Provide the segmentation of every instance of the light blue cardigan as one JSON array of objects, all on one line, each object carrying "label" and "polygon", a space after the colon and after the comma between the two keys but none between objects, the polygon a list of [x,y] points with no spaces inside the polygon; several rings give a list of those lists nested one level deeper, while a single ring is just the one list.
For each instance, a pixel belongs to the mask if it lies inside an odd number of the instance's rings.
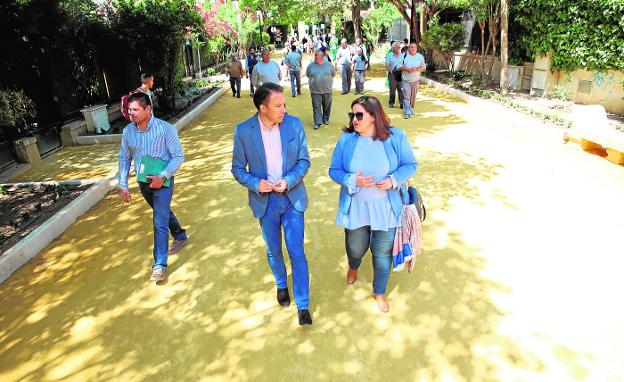
[{"label": "light blue cardigan", "polygon": [[[406,188],[405,185],[408,179],[416,172],[418,164],[415,157],[411,146],[404,132],[398,128],[390,127],[390,137],[383,142],[390,168],[389,175],[393,176],[397,186],[397,190],[395,188],[388,190],[388,195],[392,209],[396,216],[401,216],[403,204],[399,191],[405,192]],[[354,173],[351,169],[351,162],[359,135],[356,133],[345,132],[340,137],[333,152],[331,164],[329,170],[329,176],[337,183],[341,185],[339,201],[339,207],[341,212],[345,215],[349,213],[352,197],[349,193],[349,177]]]}]

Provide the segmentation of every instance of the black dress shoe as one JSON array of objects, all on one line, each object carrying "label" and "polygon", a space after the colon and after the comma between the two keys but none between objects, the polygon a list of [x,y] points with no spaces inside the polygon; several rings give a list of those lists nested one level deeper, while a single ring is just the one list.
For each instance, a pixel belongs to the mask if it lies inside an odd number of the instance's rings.
[{"label": "black dress shoe", "polygon": [[298,310],[298,316],[299,324],[303,326],[304,325],[312,325],[312,318],[308,310],[309,309],[301,309],[303,310]]},{"label": "black dress shoe", "polygon": [[290,297],[289,295],[288,288],[280,289],[278,287],[277,292],[277,300],[280,305],[284,307],[288,307],[290,304]]}]

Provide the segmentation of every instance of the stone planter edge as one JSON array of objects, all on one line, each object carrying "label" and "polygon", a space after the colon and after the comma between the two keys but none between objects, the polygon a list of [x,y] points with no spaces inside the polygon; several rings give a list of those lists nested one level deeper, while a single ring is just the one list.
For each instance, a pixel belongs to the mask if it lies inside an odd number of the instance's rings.
[{"label": "stone planter edge", "polygon": [[[107,193],[115,187],[117,181],[115,177],[111,177],[97,181],[81,195],[51,217],[40,226],[0,256],[0,283],[4,282],[8,278],[23,265],[35,256],[49,244],[60,235],[75,221],[82,215],[99,202]],[[52,184],[84,184],[92,181],[86,180],[74,180],[72,181],[50,182],[37,182],[41,184],[49,183]]]}]

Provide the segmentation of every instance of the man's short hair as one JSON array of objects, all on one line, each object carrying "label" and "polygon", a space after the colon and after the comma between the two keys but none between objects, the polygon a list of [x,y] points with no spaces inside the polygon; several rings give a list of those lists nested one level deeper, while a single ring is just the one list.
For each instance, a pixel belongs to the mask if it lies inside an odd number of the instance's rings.
[{"label": "man's short hair", "polygon": [[270,54],[271,52],[271,51],[265,48],[263,48],[261,52],[261,55],[264,55],[266,53]]},{"label": "man's short hair", "polygon": [[296,45],[291,45],[291,51],[295,52],[297,49]]},{"label": "man's short hair", "polygon": [[141,75],[141,81],[144,85],[149,79],[154,77],[152,73],[150,72],[146,72],[142,74]]},{"label": "man's short hair", "polygon": [[139,91],[132,94],[128,97],[128,105],[133,102],[138,102],[140,106],[144,108],[148,106],[151,106],[150,98],[147,94],[140,91]]},{"label": "man's short hair", "polygon": [[392,43],[391,48],[392,49],[394,49],[401,46],[401,44],[400,43],[395,41],[395,42]]},{"label": "man's short hair", "polygon": [[258,110],[262,104],[266,105],[272,93],[281,93],[284,91],[283,87],[274,83],[268,82],[263,84],[255,90],[253,98],[254,105]]}]

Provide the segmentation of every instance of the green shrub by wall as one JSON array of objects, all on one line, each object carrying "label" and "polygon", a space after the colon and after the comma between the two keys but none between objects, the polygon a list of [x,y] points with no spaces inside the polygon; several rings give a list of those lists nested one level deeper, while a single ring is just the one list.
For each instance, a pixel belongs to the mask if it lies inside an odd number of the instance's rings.
[{"label": "green shrub by wall", "polygon": [[557,1],[547,0],[519,0],[514,7],[518,22],[526,29],[522,41],[526,46],[529,52],[534,55],[552,52],[552,66],[553,70],[573,71],[578,69],[601,70],[624,70],[624,0],[561,0]]}]

